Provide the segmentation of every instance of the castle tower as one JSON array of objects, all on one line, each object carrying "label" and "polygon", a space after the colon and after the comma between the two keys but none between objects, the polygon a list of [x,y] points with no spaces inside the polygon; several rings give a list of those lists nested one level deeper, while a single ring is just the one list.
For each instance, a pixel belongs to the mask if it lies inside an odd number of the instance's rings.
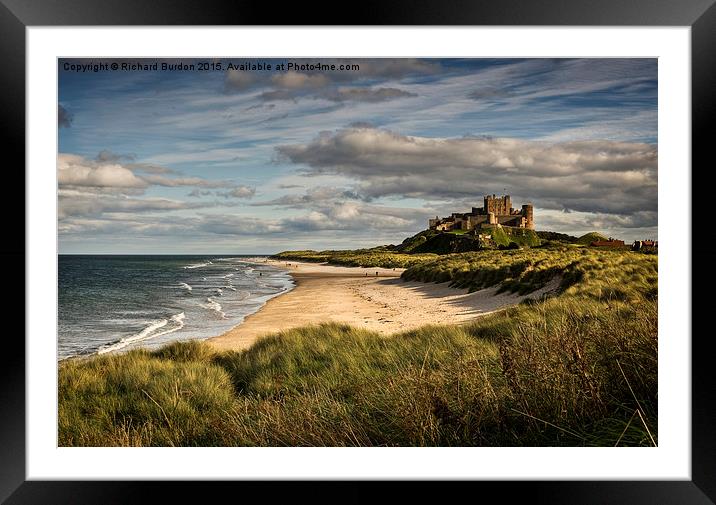
[{"label": "castle tower", "polygon": [[526,223],[525,227],[528,229],[534,229],[533,214],[533,206],[530,204],[522,205],[522,216],[526,218]]},{"label": "castle tower", "polygon": [[484,209],[485,213],[493,212],[497,216],[510,215],[512,210],[511,198],[510,195],[505,195],[498,198],[495,194],[484,197]]}]

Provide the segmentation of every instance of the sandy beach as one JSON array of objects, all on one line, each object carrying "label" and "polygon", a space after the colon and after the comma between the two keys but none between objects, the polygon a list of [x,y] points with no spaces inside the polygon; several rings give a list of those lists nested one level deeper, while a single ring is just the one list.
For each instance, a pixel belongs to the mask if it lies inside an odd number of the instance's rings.
[{"label": "sandy beach", "polygon": [[[291,328],[324,322],[340,322],[375,331],[387,335],[412,329],[428,324],[459,324],[518,303],[526,297],[513,294],[495,294],[497,288],[489,288],[470,293],[465,289],[449,288],[447,283],[439,284],[403,281],[400,277],[403,269],[345,267],[320,264],[268,260],[273,265],[289,270],[296,284],[294,289],[268,301],[259,311],[247,317],[244,322],[219,336],[209,339],[209,343],[222,350],[239,350],[247,348],[262,336]],[[555,289],[558,284],[556,280],[528,296],[535,297]]]}]

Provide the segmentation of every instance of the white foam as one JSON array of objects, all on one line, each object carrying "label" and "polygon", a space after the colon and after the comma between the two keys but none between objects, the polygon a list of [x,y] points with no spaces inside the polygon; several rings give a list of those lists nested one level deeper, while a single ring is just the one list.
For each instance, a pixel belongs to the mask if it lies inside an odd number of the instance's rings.
[{"label": "white foam", "polygon": [[[288,273],[258,264],[262,259],[252,262],[244,260],[236,261],[232,264],[218,263],[225,259],[216,259],[212,260],[222,266],[223,273],[212,277],[211,281],[198,275],[186,280],[192,280],[195,286],[176,280],[166,287],[174,290],[181,289],[185,297],[180,303],[189,306],[189,314],[198,308],[213,311],[204,314],[214,323],[206,323],[205,334],[216,334],[211,327],[230,323],[237,324],[237,320],[258,310],[267,300],[292,289],[294,285]],[[122,339],[104,344],[101,338],[96,338],[88,347],[93,350],[100,346],[99,354],[144,347],[154,347],[175,337],[184,339],[190,336],[180,333],[166,337],[160,337],[181,330],[184,326],[185,313],[181,313],[164,319],[154,320],[146,320],[145,327],[135,334]],[[199,268],[209,266],[208,259],[204,263],[195,260],[194,264],[186,264],[183,268]],[[141,311],[132,311],[127,314],[143,317]],[[117,325],[126,324],[126,319],[118,318]],[[250,277],[250,287],[246,286],[245,277]],[[201,302],[200,293],[205,293],[203,297],[210,296]],[[197,288],[197,294],[193,298],[193,287]],[[259,277],[258,272],[263,272],[263,277]],[[200,331],[192,328],[193,333]],[[227,307],[227,314],[222,310]],[[197,332],[193,337],[200,337]],[[183,309],[177,307],[177,312]],[[231,290],[230,294],[224,291]]]},{"label": "white foam", "polygon": [[204,263],[199,263],[195,264],[187,265],[182,268],[186,269],[192,269],[204,267],[209,265],[213,263],[209,262],[206,262]]},{"label": "white foam", "polygon": [[[171,316],[169,320],[163,319],[153,322],[146,327],[139,333],[135,335],[121,339],[117,342],[113,344],[105,345],[97,351],[97,354],[102,354],[122,349],[132,344],[162,335],[174,332],[180,329],[184,326],[185,313],[183,312]],[[171,320],[174,323],[171,328],[163,331],[155,332],[160,328],[167,326]]]},{"label": "white foam", "polygon": [[221,310],[222,306],[217,302],[210,297],[207,298],[207,304],[204,306],[207,308],[215,311],[220,315],[222,319],[226,317],[225,313]]}]

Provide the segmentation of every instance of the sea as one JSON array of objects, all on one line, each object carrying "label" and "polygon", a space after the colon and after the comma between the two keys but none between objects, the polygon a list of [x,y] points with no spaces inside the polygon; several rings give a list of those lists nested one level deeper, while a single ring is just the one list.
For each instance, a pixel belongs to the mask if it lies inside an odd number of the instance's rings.
[{"label": "sea", "polygon": [[260,309],[268,300],[293,288],[294,284],[288,272],[266,263],[266,257],[255,256],[185,255],[58,255],[58,360],[90,354],[119,353],[138,348],[156,348],[173,341],[208,338],[222,333],[242,322],[244,318]]}]

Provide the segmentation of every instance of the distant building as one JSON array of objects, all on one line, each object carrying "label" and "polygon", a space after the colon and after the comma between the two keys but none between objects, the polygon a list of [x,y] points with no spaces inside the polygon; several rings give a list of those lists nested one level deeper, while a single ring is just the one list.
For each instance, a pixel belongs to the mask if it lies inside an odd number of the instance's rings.
[{"label": "distant building", "polygon": [[636,251],[644,249],[654,249],[658,248],[658,242],[653,240],[637,240],[632,244],[632,249]]},{"label": "distant building", "polygon": [[450,217],[430,219],[428,224],[430,229],[438,231],[453,231],[458,230],[469,231],[484,228],[494,227],[498,224],[504,226],[534,230],[533,208],[531,204],[522,205],[520,210],[513,209],[509,195],[497,197],[493,194],[484,197],[484,204],[482,208],[473,207],[469,213],[453,213]]},{"label": "distant building", "polygon": [[591,241],[590,246],[597,247],[622,247],[625,245],[623,240],[617,240],[610,237],[608,240]]}]

